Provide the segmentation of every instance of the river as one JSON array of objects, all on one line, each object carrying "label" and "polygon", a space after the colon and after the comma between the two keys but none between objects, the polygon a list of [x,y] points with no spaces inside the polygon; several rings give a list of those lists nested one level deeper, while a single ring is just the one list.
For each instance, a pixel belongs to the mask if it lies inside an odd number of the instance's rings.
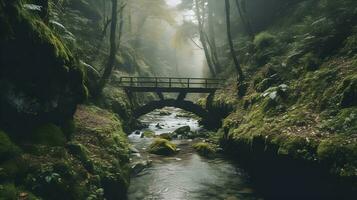
[{"label": "river", "polygon": [[[212,159],[205,158],[198,155],[191,146],[196,141],[188,140],[173,140],[173,143],[177,144],[180,152],[174,156],[170,157],[159,156],[147,153],[146,149],[153,139],[151,138],[141,138],[137,131],[129,136],[130,143],[140,152],[133,153],[131,157],[132,163],[139,162],[145,162],[151,164],[142,170],[133,173],[128,193],[128,200],[199,200],[203,199],[210,200],[259,200],[263,199],[255,192],[250,183],[247,174],[235,163],[227,159],[218,156]],[[160,115],[160,111],[155,111],[140,118],[142,122],[149,125],[147,128],[140,131],[152,130],[156,135],[171,132],[180,127],[188,125],[194,131],[205,131],[199,125],[197,119],[187,116],[176,117],[183,112],[182,110],[173,108],[165,108],[166,115]],[[159,122],[161,128],[156,127]]]}]

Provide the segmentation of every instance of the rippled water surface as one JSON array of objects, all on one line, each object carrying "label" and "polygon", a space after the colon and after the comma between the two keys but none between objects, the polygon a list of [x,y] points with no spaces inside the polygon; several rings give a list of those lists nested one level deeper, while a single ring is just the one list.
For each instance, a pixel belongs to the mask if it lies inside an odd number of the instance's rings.
[{"label": "rippled water surface", "polygon": [[[173,142],[177,144],[181,151],[173,157],[165,157],[148,154],[144,151],[153,139],[148,138],[140,138],[140,135],[133,134],[129,137],[131,142],[140,152],[140,154],[135,154],[131,157],[133,162],[145,160],[151,160],[152,164],[147,168],[132,177],[128,195],[128,200],[144,200],[146,199],[169,200],[222,199],[232,200],[241,199],[251,200],[261,199],[250,186],[248,179],[244,172],[233,163],[222,158],[208,159],[202,157],[196,154],[191,146],[194,141],[188,140],[174,140]],[[156,134],[170,132],[182,126],[189,125],[193,131],[201,131],[196,119],[184,117],[176,117],[180,110],[171,108],[167,108],[172,114],[161,117],[156,111],[141,118],[142,121],[149,124],[149,129],[155,131]],[[162,130],[155,127],[159,123],[162,127]]]}]

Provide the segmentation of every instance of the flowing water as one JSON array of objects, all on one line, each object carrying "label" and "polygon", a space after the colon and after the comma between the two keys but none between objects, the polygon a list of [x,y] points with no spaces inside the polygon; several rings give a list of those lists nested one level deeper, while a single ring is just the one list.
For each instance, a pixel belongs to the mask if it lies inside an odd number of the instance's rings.
[{"label": "flowing water", "polygon": [[[233,200],[256,200],[261,199],[250,186],[248,177],[236,164],[226,159],[218,157],[213,159],[207,159],[202,157],[195,153],[191,146],[196,141],[188,140],[174,140],[173,142],[178,145],[180,152],[174,156],[170,157],[159,156],[146,153],[146,149],[153,139],[149,138],[141,138],[139,132],[134,133],[129,136],[130,143],[140,152],[132,154],[132,163],[138,162],[149,161],[150,165],[139,172],[132,175],[128,196],[128,200],[198,200],[202,199],[211,200],[218,200],[222,199]],[[153,131],[158,135],[164,133],[171,132],[180,127],[188,125],[194,131],[204,131],[198,124],[196,119],[188,117],[177,117],[176,115],[183,111],[173,108],[167,108],[170,114],[163,116],[157,111],[144,116],[140,120],[150,126],[142,131],[149,130]],[[157,127],[158,122],[161,128]]]}]

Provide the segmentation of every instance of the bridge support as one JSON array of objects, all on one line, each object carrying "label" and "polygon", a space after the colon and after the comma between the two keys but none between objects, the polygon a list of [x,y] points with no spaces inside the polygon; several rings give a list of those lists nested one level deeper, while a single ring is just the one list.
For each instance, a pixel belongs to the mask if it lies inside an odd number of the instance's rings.
[{"label": "bridge support", "polygon": [[187,92],[180,92],[176,100],[178,101],[182,101],[186,98],[187,94]]},{"label": "bridge support", "polygon": [[164,96],[162,92],[157,92],[157,94],[160,100],[164,100]]},{"label": "bridge support", "polygon": [[215,92],[211,92],[211,94],[210,92],[206,99],[206,105],[205,106],[207,110],[210,110],[211,109],[214,98]]}]

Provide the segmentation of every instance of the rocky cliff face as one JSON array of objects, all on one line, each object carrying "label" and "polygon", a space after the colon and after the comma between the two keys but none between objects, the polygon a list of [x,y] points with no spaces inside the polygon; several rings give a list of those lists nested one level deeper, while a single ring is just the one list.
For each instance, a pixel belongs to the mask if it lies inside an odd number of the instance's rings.
[{"label": "rocky cliff face", "polygon": [[86,95],[86,89],[83,83],[83,72],[79,64],[68,49],[61,41],[38,16],[29,13],[23,6],[20,1],[6,1],[2,0],[0,3],[0,24],[1,28],[0,33],[0,88],[1,92],[0,101],[0,122],[1,126],[7,129],[19,129],[31,127],[48,122],[53,122],[60,125],[72,116],[78,103],[85,99]]}]

